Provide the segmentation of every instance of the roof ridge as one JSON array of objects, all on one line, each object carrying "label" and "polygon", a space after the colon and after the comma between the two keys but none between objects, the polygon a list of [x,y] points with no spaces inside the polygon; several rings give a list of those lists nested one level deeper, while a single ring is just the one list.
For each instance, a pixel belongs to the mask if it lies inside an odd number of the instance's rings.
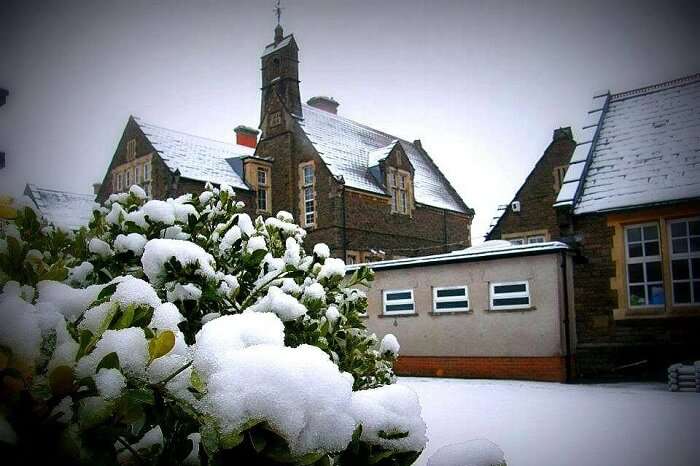
[{"label": "roof ridge", "polygon": [[656,92],[691,83],[696,81],[700,81],[700,73],[693,74],[667,81],[638,88],[617,93],[611,95],[611,99],[621,99],[645,94],[653,92]]},{"label": "roof ridge", "polygon": [[64,194],[68,194],[76,196],[82,196],[88,198],[93,198],[97,197],[93,194],[83,193],[78,193],[74,192],[50,188],[41,187],[33,183],[27,183],[27,185],[31,187],[29,188],[38,192],[45,191]]},{"label": "roof ridge", "polygon": [[239,145],[228,142],[222,141],[207,137],[205,137],[182,131],[164,127],[159,125],[147,122],[138,117],[134,117],[134,119],[140,127],[143,124],[163,130],[191,137],[198,139],[225,145],[229,146],[233,148],[238,148]]}]

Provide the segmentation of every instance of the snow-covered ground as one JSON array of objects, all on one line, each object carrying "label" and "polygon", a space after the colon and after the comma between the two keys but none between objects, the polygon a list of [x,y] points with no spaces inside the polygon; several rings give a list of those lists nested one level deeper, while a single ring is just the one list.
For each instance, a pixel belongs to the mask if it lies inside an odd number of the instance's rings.
[{"label": "snow-covered ground", "polygon": [[429,444],[417,464],[424,465],[431,454],[444,445],[479,438],[489,439],[501,447],[510,466],[688,466],[700,464],[700,393],[669,393],[663,384],[631,384],[569,385],[533,382],[423,378],[405,378],[398,382],[413,388],[419,396],[428,430]]}]

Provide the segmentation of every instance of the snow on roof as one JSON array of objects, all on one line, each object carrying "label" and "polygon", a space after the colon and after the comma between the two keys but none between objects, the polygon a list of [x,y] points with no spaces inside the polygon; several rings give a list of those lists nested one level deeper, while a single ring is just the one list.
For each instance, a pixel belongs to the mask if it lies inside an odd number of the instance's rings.
[{"label": "snow on roof", "polygon": [[700,197],[700,73],[672,81],[616,94],[604,93],[594,96],[594,108],[591,112],[583,132],[590,133],[582,138],[574,153],[555,206],[573,205],[575,214],[615,210]]},{"label": "snow on roof", "polygon": [[394,147],[398,144],[398,140],[394,140],[388,145],[368,152],[368,166],[371,167],[378,165],[380,162],[388,157]]},{"label": "snow on roof", "polygon": [[413,144],[395,137],[334,114],[303,104],[303,119],[298,122],[333,175],[343,177],[347,186],[379,194],[387,194],[385,189],[369,170],[370,164],[370,153],[379,149],[390,149],[392,141],[399,141],[414,168],[414,193],[416,202],[453,211],[467,213],[469,209],[455,192],[433,161]]},{"label": "snow on roof", "polygon": [[188,134],[160,127],[135,118],[136,122],[169,169],[173,171],[178,170],[181,177],[200,181],[209,181],[216,184],[224,183],[238,189],[248,190],[249,188],[226,160],[230,158],[238,158],[253,155],[254,149],[248,147],[221,142]]},{"label": "snow on roof", "polygon": [[24,194],[31,198],[44,219],[50,224],[60,227],[78,231],[82,226],[87,226],[92,216],[93,208],[96,206],[94,194],[79,194],[43,188],[27,183]]},{"label": "snow on roof", "polygon": [[374,270],[411,267],[432,264],[448,263],[490,259],[558,252],[570,249],[565,243],[553,241],[549,242],[515,245],[509,243],[505,241],[496,240],[486,242],[481,245],[448,253],[417,257],[390,260],[360,264],[348,265],[345,273],[351,273],[363,265],[365,265]]}]

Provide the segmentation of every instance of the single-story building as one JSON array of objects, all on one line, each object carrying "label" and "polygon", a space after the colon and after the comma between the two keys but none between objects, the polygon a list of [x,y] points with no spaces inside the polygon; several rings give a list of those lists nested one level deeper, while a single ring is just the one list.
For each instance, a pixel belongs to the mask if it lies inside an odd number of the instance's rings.
[{"label": "single-story building", "polygon": [[[375,273],[375,281],[367,291],[368,306],[367,327],[380,337],[391,332],[398,338],[402,349],[394,370],[400,375],[520,379],[564,382],[570,378],[570,348],[574,348],[572,262],[567,245],[557,242],[517,245],[504,241],[492,241],[460,251],[438,255],[392,260],[367,264]],[[350,273],[360,265],[348,267]]]}]

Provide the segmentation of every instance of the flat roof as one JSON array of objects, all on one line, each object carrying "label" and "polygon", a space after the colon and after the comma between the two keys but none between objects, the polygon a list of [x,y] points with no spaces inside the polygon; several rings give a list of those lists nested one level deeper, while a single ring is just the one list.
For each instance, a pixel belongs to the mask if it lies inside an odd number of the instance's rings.
[{"label": "flat roof", "polygon": [[556,241],[552,242],[536,243],[532,244],[488,247],[489,245],[484,244],[461,250],[443,254],[415,257],[348,265],[345,270],[350,274],[362,266],[366,266],[373,270],[420,267],[425,266],[464,262],[468,262],[526,256],[557,253],[569,250],[569,246],[564,243]]}]

